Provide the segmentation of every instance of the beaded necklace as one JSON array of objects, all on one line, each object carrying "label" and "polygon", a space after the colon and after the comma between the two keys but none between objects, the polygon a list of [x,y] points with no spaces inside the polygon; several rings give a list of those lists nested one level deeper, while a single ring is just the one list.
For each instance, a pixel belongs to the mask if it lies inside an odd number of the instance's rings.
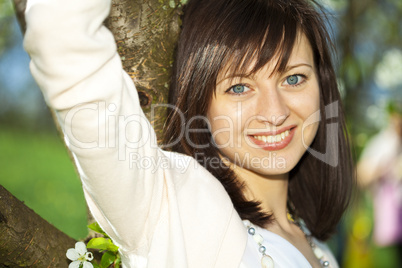
[{"label": "beaded necklace", "polygon": [[[247,228],[248,234],[252,236],[254,240],[258,245],[260,254],[262,254],[261,263],[262,268],[274,268],[274,262],[272,258],[266,251],[266,247],[263,245],[264,239],[261,235],[256,232],[256,229],[252,223],[247,220],[243,222]],[[305,236],[315,255],[319,261],[322,267],[329,267],[330,263],[324,257],[324,253],[314,242],[311,235],[306,233],[299,221],[294,221],[288,213],[288,218],[301,229]]]}]

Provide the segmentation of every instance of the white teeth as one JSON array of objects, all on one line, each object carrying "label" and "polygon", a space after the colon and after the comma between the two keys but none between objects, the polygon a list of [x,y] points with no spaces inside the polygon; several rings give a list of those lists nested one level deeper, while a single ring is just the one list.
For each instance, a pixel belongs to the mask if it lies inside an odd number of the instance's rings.
[{"label": "white teeth", "polygon": [[266,143],[270,143],[279,142],[283,140],[288,136],[289,136],[290,132],[291,131],[287,130],[279,134],[275,135],[265,136],[260,135],[252,136],[256,139],[262,141]]},{"label": "white teeth", "polygon": [[276,135],[276,142],[280,142],[282,139],[280,134]]},{"label": "white teeth", "polygon": [[272,136],[268,136],[267,142],[268,141],[270,143],[274,142],[273,141],[273,137]]}]

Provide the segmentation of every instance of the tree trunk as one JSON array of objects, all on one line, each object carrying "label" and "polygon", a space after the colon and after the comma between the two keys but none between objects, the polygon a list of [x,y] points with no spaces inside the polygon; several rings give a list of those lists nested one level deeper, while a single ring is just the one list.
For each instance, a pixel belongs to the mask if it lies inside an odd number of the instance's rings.
[{"label": "tree trunk", "polygon": [[[112,7],[110,15],[105,24],[112,32],[115,38],[125,71],[131,76],[138,89],[141,105],[148,118],[154,126],[160,141],[162,135],[162,131],[166,110],[155,105],[166,103],[170,81],[171,68],[173,61],[174,49],[180,29],[180,17],[182,5],[186,0],[112,0]],[[0,267],[67,267],[68,261],[65,254],[68,248],[74,247],[75,241],[48,223],[21,202],[0,186]],[[17,16],[23,33],[27,27],[23,16],[27,0],[13,0]]]},{"label": "tree trunk", "polygon": [[178,1],[173,5],[174,1],[144,0],[113,0],[112,9],[110,15],[105,24],[113,33],[117,44],[119,53],[123,62],[123,67],[127,73],[131,76],[137,88],[139,94],[141,105],[148,118],[153,125],[160,141],[165,114],[165,109],[155,106],[155,104],[162,104],[167,102],[174,48],[177,40],[180,28],[181,3]]}]

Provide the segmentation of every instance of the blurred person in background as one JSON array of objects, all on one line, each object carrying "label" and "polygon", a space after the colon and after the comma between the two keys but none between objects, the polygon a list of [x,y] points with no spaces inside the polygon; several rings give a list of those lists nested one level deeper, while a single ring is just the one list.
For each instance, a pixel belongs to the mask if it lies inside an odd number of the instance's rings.
[{"label": "blurred person in background", "polygon": [[361,189],[369,191],[373,201],[374,224],[372,237],[375,244],[380,247],[397,246],[399,260],[398,263],[402,263],[402,104],[394,102],[390,102],[387,106],[387,111],[389,115],[389,121],[387,127],[374,136],[368,143],[362,154],[357,166],[357,171],[358,183]]}]

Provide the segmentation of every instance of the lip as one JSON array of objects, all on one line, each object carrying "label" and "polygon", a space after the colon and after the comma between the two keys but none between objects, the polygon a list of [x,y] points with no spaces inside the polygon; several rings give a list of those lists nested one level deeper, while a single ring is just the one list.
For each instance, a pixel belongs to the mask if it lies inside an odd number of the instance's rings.
[{"label": "lip", "polygon": [[[264,150],[270,151],[274,151],[283,149],[284,148],[291,142],[294,135],[295,134],[296,126],[292,125],[292,126],[285,127],[275,131],[263,132],[261,132],[253,134],[249,134],[247,135],[250,140],[255,144]],[[254,138],[253,136],[273,136],[286,131],[287,130],[289,130],[289,135],[279,142],[268,143]]]}]

